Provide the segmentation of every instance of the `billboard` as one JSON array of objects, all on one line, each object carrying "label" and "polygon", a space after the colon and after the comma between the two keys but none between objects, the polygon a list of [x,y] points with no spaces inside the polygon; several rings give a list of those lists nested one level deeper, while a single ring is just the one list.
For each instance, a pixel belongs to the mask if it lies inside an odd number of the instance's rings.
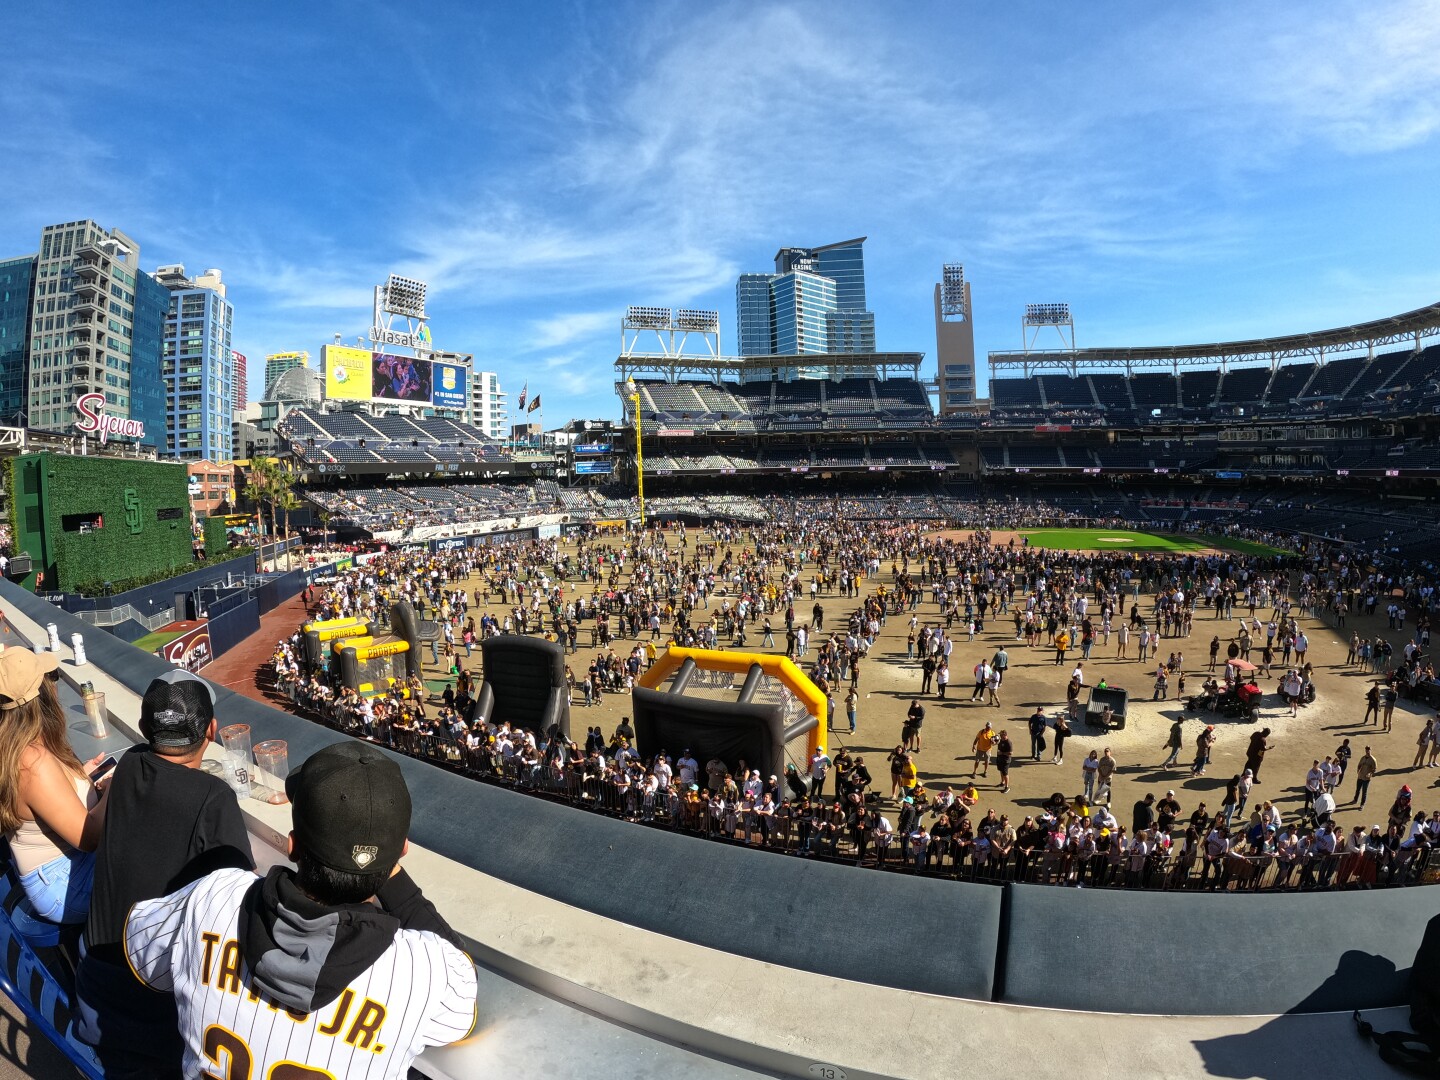
[{"label": "billboard", "polygon": [[591,461],[578,461],[574,463],[573,471],[575,475],[609,475],[613,473],[613,462],[609,460],[593,460]]},{"label": "billboard", "polygon": [[325,371],[325,397],[330,400],[364,401],[371,397],[371,354],[368,350],[338,345],[326,345],[323,349],[323,364]]},{"label": "billboard", "polygon": [[455,409],[466,409],[468,402],[468,371],[464,366],[436,361],[432,365],[432,403],[436,408]]},{"label": "billboard", "polygon": [[430,404],[432,391],[432,377],[430,361],[409,356],[381,353],[374,353],[371,382],[371,397],[377,400],[416,404]]},{"label": "billboard", "polygon": [[177,667],[193,672],[200,670],[212,660],[212,650],[207,622],[201,622],[166,644],[155,650],[155,654],[169,661]]},{"label": "billboard", "polygon": [[572,448],[574,455],[589,455],[608,454],[612,452],[612,448],[609,444],[595,443],[577,443]]}]

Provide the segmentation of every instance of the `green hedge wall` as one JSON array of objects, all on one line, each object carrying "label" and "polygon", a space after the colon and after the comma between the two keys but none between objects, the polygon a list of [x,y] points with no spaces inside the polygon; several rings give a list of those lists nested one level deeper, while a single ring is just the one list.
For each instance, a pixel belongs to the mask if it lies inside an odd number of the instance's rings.
[{"label": "green hedge wall", "polygon": [[[92,593],[99,591],[108,580],[116,590],[154,581],[193,567],[191,521],[187,474],[184,465],[110,458],[44,454],[18,458],[18,468],[32,467],[27,458],[37,459],[32,466],[39,470],[47,562],[45,588]],[[101,526],[82,533],[73,527],[73,516],[100,517]],[[179,510],[177,515],[161,521],[158,513]]]},{"label": "green hedge wall", "polygon": [[223,517],[207,517],[203,523],[204,548],[207,559],[214,559],[228,552],[229,548],[227,527]]}]

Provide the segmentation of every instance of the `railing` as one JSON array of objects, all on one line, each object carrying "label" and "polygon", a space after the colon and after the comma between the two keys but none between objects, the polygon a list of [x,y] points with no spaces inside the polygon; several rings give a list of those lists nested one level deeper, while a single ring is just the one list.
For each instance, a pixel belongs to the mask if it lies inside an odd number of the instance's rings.
[{"label": "railing", "polygon": [[110,627],[132,619],[153,631],[174,621],[174,608],[168,607],[148,615],[141,612],[131,605],[126,604],[106,610],[85,610],[74,613],[83,620],[98,627]]},{"label": "railing", "polygon": [[[870,869],[993,884],[1016,882],[1074,887],[1168,890],[1272,891],[1413,886],[1440,882],[1440,849],[1418,848],[1284,858],[1274,854],[1253,855],[1231,852],[1212,859],[1203,853],[1160,850],[1136,858],[1124,852],[1083,853],[1016,846],[1003,853],[977,849],[973,841],[933,840],[920,850],[898,834],[887,836],[834,819],[816,825],[806,818],[775,817],[766,821],[742,811],[715,813],[712,804],[615,784],[611,779],[547,762],[529,765],[517,756],[507,761],[487,749],[471,750],[448,738],[375,724],[338,723],[308,711],[307,715],[336,729],[475,779],[652,827],[681,831],[712,841],[753,846],[784,855],[851,864]],[[925,811],[927,827],[935,819]]]}]

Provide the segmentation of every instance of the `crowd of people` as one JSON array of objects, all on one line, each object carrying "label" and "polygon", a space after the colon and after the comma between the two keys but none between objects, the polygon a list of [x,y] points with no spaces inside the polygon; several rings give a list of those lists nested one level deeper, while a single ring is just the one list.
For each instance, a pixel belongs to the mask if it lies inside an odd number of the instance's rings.
[{"label": "crowd of people", "polygon": [[[305,665],[298,635],[276,646],[276,683],[300,709],[343,730],[481,777],[552,793],[638,821],[799,853],[962,875],[1089,883],[1306,886],[1409,879],[1426,863],[1435,830],[1394,821],[1379,831],[1378,845],[1342,873],[1338,863],[1360,853],[1309,805],[1287,822],[1273,802],[1244,815],[1246,800],[1229,792],[1255,780],[1238,775],[1221,806],[1118,823],[1102,799],[1105,756],[1086,758],[1078,797],[1057,796],[1046,811],[1017,820],[976,809],[977,789],[928,791],[918,777],[925,709],[916,697],[888,760],[890,787],[876,783],[863,757],[838,750],[763,777],[743,762],[697,762],[687,753],[640,752],[628,723],[571,737],[519,728],[500,715],[488,724],[467,721],[478,687],[476,642],[493,634],[532,633],[561,642],[573,657],[569,677],[574,706],[626,691],[666,644],[782,649],[804,667],[829,701],[828,727],[842,731],[862,725],[860,688],[879,629],[895,618],[907,623],[906,653],[921,679],[921,693],[945,697],[952,660],[991,622],[1015,629],[1015,648],[1041,650],[1070,675],[1050,717],[1040,708],[1028,726],[1032,760],[1052,744],[1060,763],[1094,651],[1115,648],[1114,658],[1154,664],[1157,692],[1184,697],[1185,646],[1205,619],[1226,620],[1225,635],[1210,635],[1210,679],[1188,703],[1199,711],[1259,692],[1257,679],[1272,676],[1283,700],[1298,709],[1315,697],[1307,639],[1297,616],[1324,613],[1346,589],[1394,594],[1428,613],[1434,597],[1426,582],[1352,570],[1327,550],[1290,558],[1219,554],[1044,551],[978,531],[965,541],[934,536],[912,523],[882,531],[822,515],[792,514],[768,525],[726,525],[634,536],[581,538],[572,549],[544,540],[430,555],[381,554],[309,597],[314,618],[360,615],[382,621],[392,600],[407,599],[442,622],[442,669],[453,677],[439,697],[403,683],[371,697],[335,685]],[[968,703],[991,708],[1002,702],[1009,645],[976,657]],[[976,745],[1000,774],[1003,793],[1015,752],[1009,731],[993,731]],[[1203,725],[1191,773],[1204,776],[1215,726]]]}]

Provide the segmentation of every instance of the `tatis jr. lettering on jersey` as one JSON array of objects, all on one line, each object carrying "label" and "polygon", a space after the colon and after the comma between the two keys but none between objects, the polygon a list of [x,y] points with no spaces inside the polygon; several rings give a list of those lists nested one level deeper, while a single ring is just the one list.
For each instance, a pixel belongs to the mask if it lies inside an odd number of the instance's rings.
[{"label": "tatis jr. lettering on jersey", "polygon": [[[219,934],[204,931],[200,936],[203,944],[201,984],[237,996],[245,995],[252,1002],[264,1002],[273,1012],[283,1012],[297,1023],[308,1021],[309,1014],[284,1007],[268,1000],[256,988],[245,989],[242,972],[243,960],[238,941],[233,939],[222,940]],[[329,1019],[317,1028],[320,1034],[332,1037],[343,1035],[344,1041],[353,1047],[379,1054],[386,1048],[377,1039],[387,1015],[385,1005],[366,997],[357,1006],[355,992],[347,987],[340,996]]]}]

